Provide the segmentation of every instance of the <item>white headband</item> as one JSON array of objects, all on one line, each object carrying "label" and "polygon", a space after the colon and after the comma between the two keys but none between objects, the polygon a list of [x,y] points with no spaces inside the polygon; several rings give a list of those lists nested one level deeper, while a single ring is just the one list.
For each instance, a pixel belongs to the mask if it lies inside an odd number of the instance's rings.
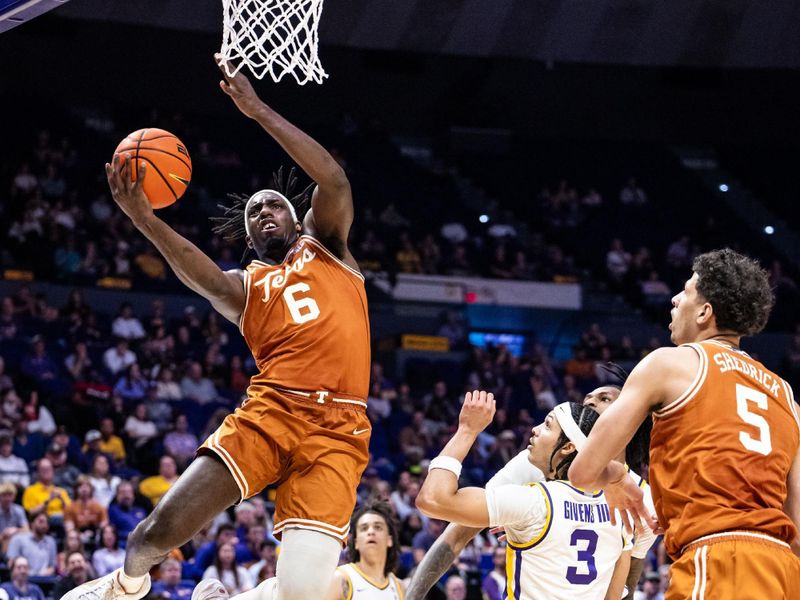
[{"label": "white headband", "polygon": [[251,202],[255,200],[261,195],[267,193],[273,194],[277,196],[285,202],[294,222],[299,222],[297,216],[294,206],[292,204],[286,196],[276,190],[270,189],[264,189],[253,194],[248,200],[245,207],[245,213],[244,215],[246,231],[248,235],[250,234],[247,216],[247,210]]},{"label": "white headband", "polygon": [[571,409],[570,402],[564,402],[556,406],[553,410],[554,415],[562,430],[566,435],[570,441],[572,441],[579,452],[583,449],[587,441],[587,438],[573,418]]}]

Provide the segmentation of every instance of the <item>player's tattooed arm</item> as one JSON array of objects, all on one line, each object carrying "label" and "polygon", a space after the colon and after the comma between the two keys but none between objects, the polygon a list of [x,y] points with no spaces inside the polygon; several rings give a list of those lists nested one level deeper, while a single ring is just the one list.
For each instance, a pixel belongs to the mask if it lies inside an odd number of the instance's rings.
[{"label": "player's tattooed arm", "polygon": [[406,591],[406,600],[424,600],[427,594],[453,563],[457,555],[444,536],[440,536],[425,555],[415,571]]}]

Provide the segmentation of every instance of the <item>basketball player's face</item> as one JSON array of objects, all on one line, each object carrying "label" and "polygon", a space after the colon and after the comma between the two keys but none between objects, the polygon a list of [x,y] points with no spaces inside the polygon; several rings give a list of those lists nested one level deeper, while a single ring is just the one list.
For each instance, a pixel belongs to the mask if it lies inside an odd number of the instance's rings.
[{"label": "basketball player's face", "polygon": [[387,523],[382,516],[372,513],[367,513],[359,518],[356,528],[356,533],[355,548],[362,556],[367,557],[385,558],[386,552],[393,544]]},{"label": "basketball player's face", "polygon": [[685,283],[684,289],[672,298],[671,322],[669,326],[672,342],[677,345],[694,341],[699,333],[698,318],[702,313],[705,302],[699,295],[696,286],[698,277],[696,273]]},{"label": "basketball player's face", "polygon": [[284,257],[289,245],[293,243],[299,232],[299,224],[295,222],[292,214],[284,199],[280,195],[265,191],[256,194],[249,200],[245,208],[245,216],[247,227],[247,237],[248,245],[255,250],[260,259],[270,258],[275,262],[280,262]]},{"label": "basketball player's face", "polygon": [[602,386],[592,391],[584,397],[583,405],[590,407],[595,410],[598,414],[602,414],[618,397],[620,393],[620,389],[610,386]]},{"label": "basketball player's face", "polygon": [[[528,458],[529,462],[541,470],[548,478],[551,474],[551,470],[549,465],[551,456],[561,434],[562,430],[552,411],[547,416],[543,422],[532,429],[532,435],[529,441],[528,452]],[[557,457],[553,459],[553,463],[558,465],[559,459]]]}]

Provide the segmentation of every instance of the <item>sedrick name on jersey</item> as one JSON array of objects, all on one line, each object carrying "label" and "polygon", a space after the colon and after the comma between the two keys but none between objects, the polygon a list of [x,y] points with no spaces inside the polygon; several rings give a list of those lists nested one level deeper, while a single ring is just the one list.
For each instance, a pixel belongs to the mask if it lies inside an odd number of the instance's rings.
[{"label": "sedrick name on jersey", "polygon": [[779,383],[769,374],[758,368],[752,364],[739,359],[725,352],[719,352],[714,357],[714,361],[720,368],[720,374],[732,370],[738,371],[752,379],[769,391],[776,398],[780,388]]},{"label": "sedrick name on jersey", "polygon": [[290,273],[300,273],[304,269],[305,265],[316,258],[317,254],[307,247],[303,247],[302,253],[294,262],[287,264],[284,268],[268,271],[263,278],[254,283],[255,286],[264,286],[264,296],[262,300],[265,303],[269,301],[270,295],[270,289],[280,289],[286,286]]}]

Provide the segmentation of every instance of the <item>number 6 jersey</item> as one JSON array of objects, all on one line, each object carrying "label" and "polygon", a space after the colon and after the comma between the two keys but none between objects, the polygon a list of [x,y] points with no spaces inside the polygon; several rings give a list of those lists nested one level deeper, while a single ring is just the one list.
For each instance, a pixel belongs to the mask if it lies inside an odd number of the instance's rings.
[{"label": "number 6 jersey", "polygon": [[575,600],[604,598],[609,586],[616,563],[623,551],[632,548],[630,539],[623,533],[621,521],[615,526],[611,524],[609,510],[602,492],[588,493],[578,490],[564,481],[557,480],[524,485],[503,485],[486,489],[487,505],[491,526],[504,526],[508,542],[506,558],[506,592],[508,600],[531,600],[545,598],[553,600]]},{"label": "number 6 jersey", "polygon": [[368,393],[370,361],[370,339],[367,302],[363,276],[337,258],[317,240],[307,235],[301,235],[291,247],[282,263],[273,266],[254,259],[245,270],[246,305],[241,318],[240,329],[254,357],[259,373],[252,377],[248,393],[249,398],[261,397],[264,385],[280,389],[340,394],[365,400]]},{"label": "number 6 jersey", "polygon": [[795,536],[795,526],[782,509],[787,496],[787,476],[800,442],[800,434],[797,408],[789,385],[743,351],[717,341],[687,344],[697,352],[699,359],[698,372],[691,386],[681,396],[654,413],[650,458],[650,481],[659,522],[666,527],[665,542],[667,553],[676,558],[686,545],[702,537],[733,531],[744,531],[769,535],[790,544]]}]

